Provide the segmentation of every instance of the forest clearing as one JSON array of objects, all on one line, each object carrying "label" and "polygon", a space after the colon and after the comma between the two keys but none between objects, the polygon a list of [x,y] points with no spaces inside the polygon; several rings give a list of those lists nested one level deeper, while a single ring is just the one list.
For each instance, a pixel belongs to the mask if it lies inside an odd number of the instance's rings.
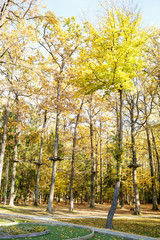
[{"label": "forest clearing", "polygon": [[[64,222],[93,227],[104,229],[105,224],[107,216],[107,212],[109,211],[110,205],[104,204],[96,204],[96,208],[92,209],[91,210],[88,204],[75,204],[74,212],[69,212],[69,205],[67,205],[63,202],[60,203],[54,203],[54,213],[50,213],[46,212],[46,206],[36,207],[32,205],[8,207],[1,205],[0,208],[1,212],[0,216],[6,216],[21,222],[23,218],[23,220],[31,222],[34,221],[35,223],[41,221],[33,217],[40,217],[42,223],[45,219],[45,222],[51,223],[51,221],[59,221],[62,223]],[[123,232],[129,234],[134,234],[156,238],[158,238],[160,234],[160,213],[152,210],[152,205],[141,205],[142,212],[141,216],[133,215],[133,211],[130,210],[130,206],[126,205],[124,209],[117,207],[113,222],[114,227],[114,231]],[[112,238],[102,234],[96,234],[94,239],[112,239]],[[58,239],[61,239],[60,235]],[[49,237],[46,239],[50,239]]]}]

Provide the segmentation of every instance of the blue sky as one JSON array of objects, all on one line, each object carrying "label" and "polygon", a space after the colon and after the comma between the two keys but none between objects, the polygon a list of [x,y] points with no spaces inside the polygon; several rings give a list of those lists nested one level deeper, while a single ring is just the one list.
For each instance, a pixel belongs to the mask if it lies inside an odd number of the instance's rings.
[{"label": "blue sky", "polygon": [[[85,15],[90,21],[94,21],[94,20],[99,13],[101,8],[100,7],[100,2],[104,2],[101,0],[43,0],[45,6],[46,4],[47,10],[53,11],[56,15],[56,16],[69,17],[74,16],[76,19],[81,20]],[[155,25],[155,26],[160,28],[160,0],[132,0],[135,5],[136,3],[141,10],[142,15],[143,13],[143,21],[146,26],[148,26]]]}]

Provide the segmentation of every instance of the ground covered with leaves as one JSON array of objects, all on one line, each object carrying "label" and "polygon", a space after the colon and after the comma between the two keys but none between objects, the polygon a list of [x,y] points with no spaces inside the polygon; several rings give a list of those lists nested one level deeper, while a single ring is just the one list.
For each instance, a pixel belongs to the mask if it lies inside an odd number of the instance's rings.
[{"label": "ground covered with leaves", "polygon": [[[118,219],[114,219],[113,222],[114,230],[120,231],[122,232],[135,234],[152,237],[159,238],[160,236],[160,219],[152,219],[152,221],[151,221],[148,219],[133,219],[125,218],[127,219],[120,218]],[[100,228],[104,228],[106,221],[105,219],[99,219],[101,218],[95,219],[93,218],[89,219],[84,218],[82,219],[61,219],[61,221],[64,221],[76,224],[84,225],[94,227]]]}]

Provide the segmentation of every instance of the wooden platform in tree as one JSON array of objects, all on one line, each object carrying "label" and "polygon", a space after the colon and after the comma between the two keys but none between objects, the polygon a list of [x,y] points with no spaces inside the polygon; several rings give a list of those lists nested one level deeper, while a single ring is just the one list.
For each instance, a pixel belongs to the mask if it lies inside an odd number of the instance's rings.
[{"label": "wooden platform in tree", "polygon": [[137,168],[141,166],[142,165],[136,164],[134,164],[132,163],[127,166],[130,168]]},{"label": "wooden platform in tree", "polygon": [[59,157],[51,157],[46,160],[56,161],[60,161],[65,160],[63,158]]}]

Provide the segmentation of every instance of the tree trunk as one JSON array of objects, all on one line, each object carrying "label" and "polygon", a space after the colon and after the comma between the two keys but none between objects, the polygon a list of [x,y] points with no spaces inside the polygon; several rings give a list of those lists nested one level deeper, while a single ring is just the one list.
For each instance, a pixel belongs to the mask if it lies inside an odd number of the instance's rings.
[{"label": "tree trunk", "polygon": [[133,167],[133,184],[134,188],[135,200],[135,207],[134,214],[136,215],[140,215],[141,213],[140,208],[139,193],[137,183],[137,177],[136,173],[137,175],[136,168]]},{"label": "tree trunk", "polygon": [[83,98],[80,106],[79,111],[77,115],[75,124],[74,133],[73,142],[72,153],[71,168],[70,184],[70,206],[69,210],[72,211],[73,211],[73,187],[74,173],[74,169],[75,153],[76,146],[77,132],[77,128],[80,115],[83,105],[84,101],[84,98]]},{"label": "tree trunk", "polygon": [[46,124],[47,118],[47,110],[45,110],[44,115],[43,127],[42,129],[41,136],[40,151],[39,156],[38,167],[37,172],[36,185],[35,196],[35,200],[34,205],[37,206],[38,206],[38,203],[39,189],[40,173],[40,171],[42,160],[43,144],[44,132]]},{"label": "tree trunk", "polygon": [[0,188],[1,190],[1,185],[2,175],[3,167],[4,157],[6,144],[7,136],[7,127],[8,123],[9,115],[11,100],[11,92],[9,92],[9,94],[7,104],[5,108],[4,124],[3,129],[2,141],[1,145],[0,160]]},{"label": "tree trunk", "polygon": [[117,207],[118,197],[120,185],[120,181],[121,180],[117,181],[115,185],[113,198],[112,205],[109,211],[106,224],[105,228],[113,229],[113,227],[112,223],[113,217]]},{"label": "tree trunk", "polygon": [[154,210],[158,210],[158,206],[156,194],[156,185],[154,176],[153,165],[152,152],[151,148],[151,144],[150,140],[149,131],[148,125],[146,122],[146,132],[147,138],[148,150],[149,158],[150,168],[151,174],[152,190],[152,202],[153,206],[152,209]]},{"label": "tree trunk", "polygon": [[67,205],[68,195],[68,187],[66,187],[65,200],[65,205]]},{"label": "tree trunk", "polygon": [[124,207],[124,201],[123,188],[123,184],[121,180],[120,187],[120,201],[121,209],[125,208]]},{"label": "tree trunk", "polygon": [[[95,160],[96,168],[95,166],[96,171],[95,178],[95,202],[98,203],[98,141],[94,140],[96,141],[95,152],[96,157]],[[95,135],[95,140],[97,138]]]},{"label": "tree trunk", "polygon": [[100,119],[100,204],[103,204],[103,183],[102,168],[102,122]]},{"label": "tree trunk", "polygon": [[158,202],[160,205],[160,168],[159,153],[158,152],[156,143],[155,138],[153,132],[154,131],[151,131],[152,135],[153,142],[156,155],[157,161],[158,171],[158,175],[159,189],[159,193]]},{"label": "tree trunk", "polygon": [[6,165],[5,178],[4,191],[4,195],[3,204],[6,205],[7,201],[7,196],[8,182],[8,177],[9,165],[9,161],[11,160],[7,159],[6,161]]},{"label": "tree trunk", "polygon": [[[59,136],[59,129],[60,117],[59,102],[60,98],[60,94],[61,84],[59,79],[57,89],[57,105],[56,120],[55,133],[54,150],[54,158],[55,160],[58,156],[58,152]],[[54,193],[55,181],[56,175],[56,171],[57,161],[53,161],[52,172],[51,182],[50,191],[48,202],[47,212],[48,210],[48,212],[52,212],[53,210],[53,205]]]},{"label": "tree trunk", "polygon": [[83,188],[82,186],[81,197],[81,204],[83,204]]},{"label": "tree trunk", "polygon": [[106,223],[105,228],[107,228],[112,229],[113,227],[112,221],[113,221],[114,214],[116,210],[118,201],[118,197],[120,185],[121,179],[121,165],[122,147],[122,132],[123,126],[122,117],[123,99],[123,89],[119,90],[120,98],[120,102],[119,119],[118,137],[118,148],[117,165],[117,180],[116,182],[114,191],[112,204],[108,214]]},{"label": "tree trunk", "polygon": [[13,163],[12,176],[11,184],[10,197],[9,206],[14,206],[15,192],[15,182],[16,170],[17,162],[15,162]]},{"label": "tree trunk", "polygon": [[146,204],[146,196],[145,192],[144,183],[143,184],[143,204]]},{"label": "tree trunk", "polygon": [[[19,113],[17,109],[17,111],[17,112],[15,116],[15,124],[16,122],[15,131],[15,137],[14,154],[13,162],[12,175],[11,182],[10,197],[9,206],[14,206],[15,192],[15,183],[16,171],[18,152],[18,123]],[[16,100],[15,98],[17,108],[18,110],[19,101],[17,92],[16,94]]]},{"label": "tree trunk", "polygon": [[92,94],[91,97],[89,112],[90,126],[90,136],[91,152],[91,201],[90,205],[91,209],[93,207],[95,207],[95,168],[94,153],[93,138],[93,126],[92,117],[93,119],[92,112]]},{"label": "tree trunk", "polygon": [[132,152],[133,168],[133,183],[135,199],[135,208],[134,213],[135,215],[139,215],[140,213],[140,208],[139,193],[137,183],[137,174],[136,170],[137,160],[135,146],[135,129],[134,112],[134,103],[132,100],[131,106],[131,110],[130,114],[131,120],[131,136],[132,148]]},{"label": "tree trunk", "polygon": [[18,150],[18,146],[17,131],[17,126],[16,128],[16,132],[15,141],[14,152],[14,156],[12,174],[11,182],[10,197],[9,206],[14,206],[15,192],[15,182],[16,172],[17,160]]}]

